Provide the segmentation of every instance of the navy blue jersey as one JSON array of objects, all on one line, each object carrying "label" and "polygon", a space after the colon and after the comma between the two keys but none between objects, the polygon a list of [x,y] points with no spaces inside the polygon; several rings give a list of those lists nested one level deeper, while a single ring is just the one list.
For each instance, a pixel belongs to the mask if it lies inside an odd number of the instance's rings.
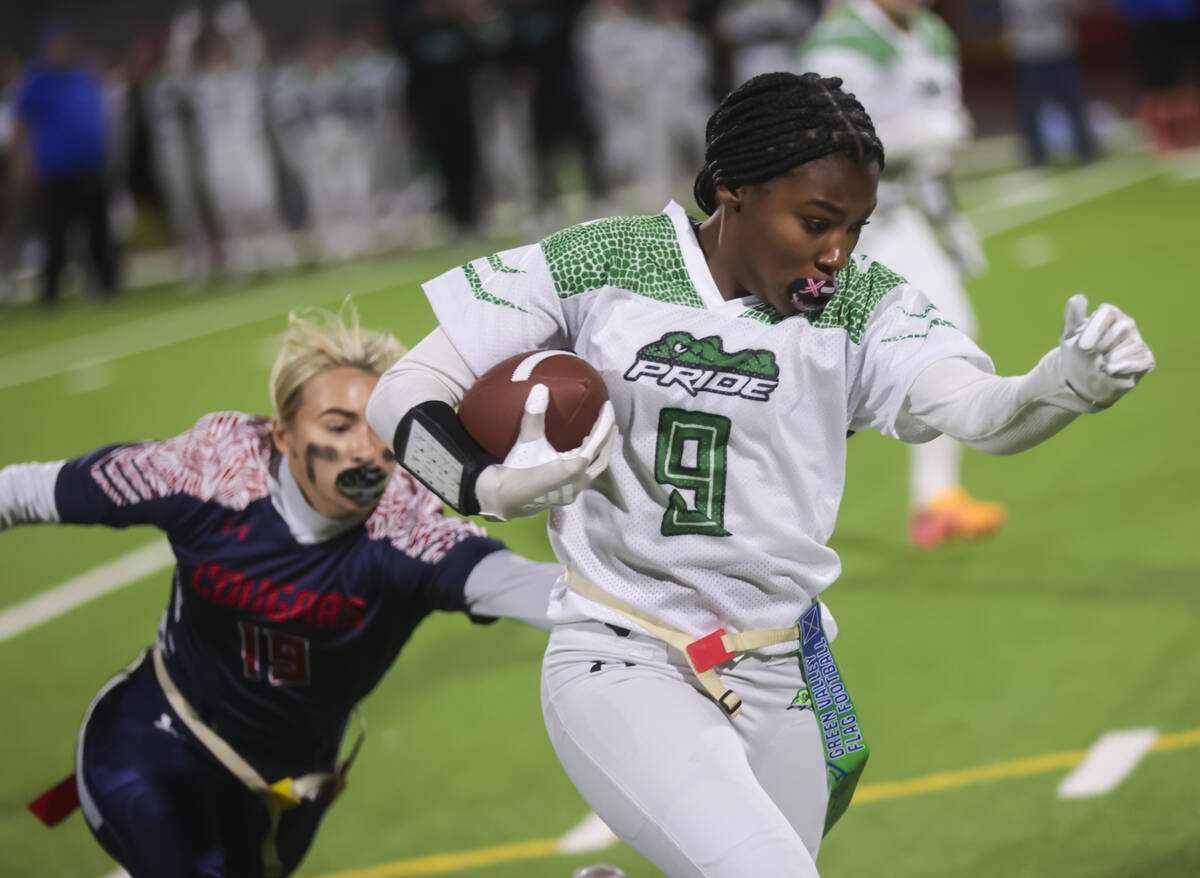
[{"label": "navy blue jersey", "polygon": [[166,532],[177,560],[170,599],[159,635],[170,677],[208,725],[268,777],[329,769],[352,707],[376,684],[420,621],[433,610],[466,611],[464,588],[468,575],[481,558],[504,547],[472,522],[444,516],[441,501],[398,467],[376,510],[365,521],[319,543],[298,543],[277,505],[281,458],[272,443],[269,418],[220,412],[202,417],[190,431],[166,441],[109,446],[68,462],[58,474],[54,500],[64,523],[153,524]]}]

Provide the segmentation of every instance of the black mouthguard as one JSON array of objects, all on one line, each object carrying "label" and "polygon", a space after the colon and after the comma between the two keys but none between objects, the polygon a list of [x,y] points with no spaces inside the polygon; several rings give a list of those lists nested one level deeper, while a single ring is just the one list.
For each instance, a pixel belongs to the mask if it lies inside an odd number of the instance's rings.
[{"label": "black mouthguard", "polygon": [[797,310],[803,312],[812,312],[821,310],[837,291],[837,281],[823,281],[812,278],[798,278],[788,285],[787,291],[790,301]]},{"label": "black mouthguard", "polygon": [[345,497],[360,506],[368,506],[378,501],[385,491],[388,480],[388,472],[376,464],[365,464],[360,466],[343,470],[338,475],[335,482],[336,489]]}]

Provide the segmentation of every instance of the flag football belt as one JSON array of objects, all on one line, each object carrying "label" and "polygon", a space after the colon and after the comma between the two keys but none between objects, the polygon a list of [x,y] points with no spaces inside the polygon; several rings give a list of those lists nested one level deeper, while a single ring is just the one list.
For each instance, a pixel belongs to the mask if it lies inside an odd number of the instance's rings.
[{"label": "flag football belt", "polygon": [[269,810],[270,828],[263,844],[262,851],[265,878],[279,878],[285,871],[278,854],[276,840],[281,814],[305,802],[333,801],[345,786],[346,776],[362,745],[365,735],[365,723],[359,714],[360,730],[348,756],[339,762],[333,772],[316,772],[293,778],[287,777],[270,784],[232,747],[206,724],[174,684],[167,672],[160,647],[152,649],[155,674],[168,703],[190,731],[209,751],[214,757],[249,789],[262,797]]},{"label": "flag football belt", "polygon": [[742,704],[740,697],[723,683],[713,668],[736,654],[799,640],[798,654],[807,688],[797,694],[792,706],[813,709],[821,734],[830,781],[830,788],[824,832],[828,832],[848,807],[869,755],[869,748],[860,728],[855,708],[838,669],[823,628],[820,603],[814,600],[794,626],[729,633],[721,629],[698,639],[622,601],[568,567],[566,585],[578,594],[618,613],[682,652],[701,685],[730,719],[736,716]]}]

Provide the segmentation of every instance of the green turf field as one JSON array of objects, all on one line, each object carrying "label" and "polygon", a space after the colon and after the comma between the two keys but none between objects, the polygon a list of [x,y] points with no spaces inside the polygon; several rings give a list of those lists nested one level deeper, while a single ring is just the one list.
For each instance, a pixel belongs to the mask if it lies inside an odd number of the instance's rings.
[{"label": "green turf field", "polygon": [[[906,454],[899,444],[868,434],[851,440],[848,486],[834,543],[844,558],[844,578],[826,594],[842,625],[837,650],[874,748],[859,799],[826,841],[818,864],[825,876],[1095,876],[1121,878],[1200,874],[1200,639],[1200,506],[1190,492],[1200,483],[1199,418],[1189,407],[1200,395],[1200,348],[1190,335],[1200,254],[1195,241],[1200,183],[1133,156],[1059,174],[1049,181],[975,179],[963,192],[986,239],[992,272],[972,285],[985,345],[1002,373],[1026,371],[1056,340],[1063,302],[1074,291],[1117,303],[1134,315],[1158,358],[1159,370],[1111,412],[1084,418],[1048,444],[1011,459],[968,452],[965,476],[974,494],[1008,503],[1011,524],[993,541],[919,554],[904,543]],[[331,813],[300,874],[374,876],[445,874],[494,878],[565,878],[588,861],[616,862],[633,877],[658,874],[628,847],[572,857],[550,853],[551,843],[588,812],[557,764],[543,729],[537,697],[543,634],[508,622],[481,630],[456,617],[428,621],[363,708],[371,731],[347,793]],[[189,295],[173,288],[137,291],[111,306],[78,302],[51,314],[21,306],[0,316],[0,464],[71,456],[112,441],[174,435],[212,409],[266,410],[268,367],[287,309],[356,297],[364,319],[413,343],[434,323],[416,283],[476,253],[442,251],[287,277],[256,286]],[[72,769],[76,725],[94,692],[151,640],[168,591],[168,574],[159,572],[0,643],[0,735],[7,759],[0,777],[0,876],[100,878],[115,868],[92,840],[80,815],[49,831],[24,810],[29,799]],[[0,534],[0,611],[159,537],[153,532],[41,528]],[[1061,802],[1055,786],[1104,731],[1153,726],[1165,735],[1121,786],[1101,798]],[[550,559],[541,519],[492,528],[521,552]],[[945,772],[944,782],[886,785]],[[987,781],[968,770],[999,763]]]}]

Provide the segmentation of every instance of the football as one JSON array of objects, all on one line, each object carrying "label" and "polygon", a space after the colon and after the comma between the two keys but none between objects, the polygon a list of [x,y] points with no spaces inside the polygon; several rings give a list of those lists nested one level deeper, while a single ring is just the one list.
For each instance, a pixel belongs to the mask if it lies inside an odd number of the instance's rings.
[{"label": "football", "polygon": [[502,460],[516,442],[527,396],[536,384],[545,384],[549,391],[549,403],[545,420],[547,439],[557,451],[568,451],[580,446],[593,426],[608,395],[602,377],[592,366],[572,352],[559,350],[541,350],[522,353],[506,359],[490,369],[469,388],[460,405],[458,414],[468,432],[488,452]]}]

